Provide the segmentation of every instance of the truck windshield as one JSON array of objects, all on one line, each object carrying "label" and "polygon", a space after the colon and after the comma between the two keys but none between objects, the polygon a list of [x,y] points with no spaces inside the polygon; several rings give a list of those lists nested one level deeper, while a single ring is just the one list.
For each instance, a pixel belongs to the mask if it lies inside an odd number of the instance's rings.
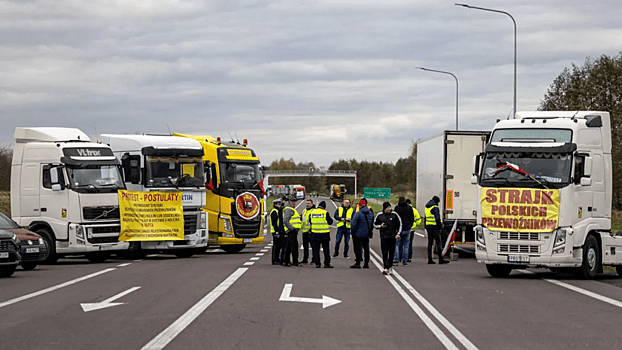
[{"label": "truck windshield", "polygon": [[186,157],[172,157],[146,156],[146,187],[203,187],[205,184],[203,162],[201,158]]},{"label": "truck windshield", "polygon": [[247,181],[257,182],[261,180],[261,175],[258,164],[248,163],[222,162],[222,172],[221,176],[224,182],[228,183],[235,182],[249,182]]},{"label": "truck windshield", "polygon": [[548,187],[557,188],[567,185],[570,181],[572,162],[572,158],[570,154],[551,153],[525,153],[487,153],[482,172],[481,183],[482,186],[494,186],[503,185],[507,186],[534,187],[540,186],[538,183],[529,177],[511,168],[519,167],[519,169],[530,175]]},{"label": "truck windshield", "polygon": [[557,142],[570,143],[572,140],[572,131],[567,129],[554,129],[532,128],[526,128],[522,129],[499,129],[495,130],[491,138],[491,142]]},{"label": "truck windshield", "polygon": [[67,166],[67,173],[69,181],[69,187],[76,192],[115,192],[119,189],[126,189],[120,173],[120,167],[116,165],[87,165],[77,167],[71,166]]}]

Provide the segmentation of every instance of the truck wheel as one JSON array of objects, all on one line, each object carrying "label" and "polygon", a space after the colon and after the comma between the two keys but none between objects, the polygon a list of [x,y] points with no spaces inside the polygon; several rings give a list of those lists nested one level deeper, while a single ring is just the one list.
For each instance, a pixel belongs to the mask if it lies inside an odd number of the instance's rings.
[{"label": "truck wheel", "polygon": [[57,262],[60,257],[56,252],[55,244],[55,240],[53,236],[47,228],[41,228],[35,231],[43,238],[45,242],[47,247],[47,251],[45,256],[42,262],[44,264],[53,264]]},{"label": "truck wheel", "polygon": [[594,236],[591,235],[587,237],[584,246],[582,260],[582,266],[577,269],[576,274],[579,277],[585,279],[594,279],[596,276],[600,262],[599,249],[598,244]]},{"label": "truck wheel", "polygon": [[230,254],[237,253],[238,253],[244,249],[246,245],[244,244],[238,244],[236,245],[221,245],[220,248],[225,251],[225,252]]},{"label": "truck wheel", "polygon": [[33,262],[22,262],[21,265],[22,269],[28,271],[33,270],[37,265],[37,263]]},{"label": "truck wheel", "polygon": [[109,259],[111,255],[111,253],[107,252],[95,252],[91,253],[86,253],[86,258],[92,263],[102,263]]},{"label": "truck wheel", "polygon": [[511,266],[496,264],[488,264],[487,263],[486,268],[488,272],[492,277],[499,278],[504,278],[509,276],[512,270]]},{"label": "truck wheel", "polygon": [[187,249],[179,250],[175,251],[174,254],[177,258],[188,258],[192,257],[195,253],[195,249],[190,248],[192,249]]},{"label": "truck wheel", "polygon": [[12,276],[16,269],[16,266],[9,266],[7,267],[0,267],[0,278],[6,278]]},{"label": "truck wheel", "polygon": [[618,275],[618,276],[622,277],[622,265],[618,265],[617,267],[616,265],[616,271]]}]

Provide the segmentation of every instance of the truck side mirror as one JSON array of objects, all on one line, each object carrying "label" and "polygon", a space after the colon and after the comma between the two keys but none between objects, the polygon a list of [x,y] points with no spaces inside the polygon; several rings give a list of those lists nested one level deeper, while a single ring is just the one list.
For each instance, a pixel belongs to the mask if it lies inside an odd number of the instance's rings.
[{"label": "truck side mirror", "polygon": [[582,177],[580,180],[580,185],[583,186],[590,186],[592,181],[592,179],[587,177]]},{"label": "truck side mirror", "polygon": [[129,153],[125,153],[122,157],[121,160],[124,173],[125,182],[130,182],[133,184],[140,184],[140,155],[130,155]]},{"label": "truck side mirror", "polygon": [[[45,172],[49,173],[49,180],[48,187],[54,191],[59,191],[64,190],[65,186],[64,185],[64,181],[65,180],[61,179],[62,173],[61,166],[49,164],[44,167]],[[44,186],[45,184],[45,179],[44,180]],[[45,173],[44,176],[45,177]]]},{"label": "truck side mirror", "polygon": [[207,190],[212,190],[215,188],[214,184],[215,180],[213,176],[213,169],[213,164],[209,161],[205,161],[204,164],[204,170],[206,178],[206,180],[205,185]]},{"label": "truck side mirror", "polygon": [[481,154],[479,154],[474,156],[473,157],[473,171],[471,179],[471,184],[476,185],[478,182],[478,175],[480,171],[480,160]]},{"label": "truck side mirror", "polygon": [[584,162],[584,168],[583,175],[586,177],[590,177],[592,172],[592,158],[588,156],[589,157],[585,157]]},{"label": "truck side mirror", "polygon": [[52,192],[53,191],[61,191],[62,189],[61,184],[57,183],[55,183],[51,185]]}]

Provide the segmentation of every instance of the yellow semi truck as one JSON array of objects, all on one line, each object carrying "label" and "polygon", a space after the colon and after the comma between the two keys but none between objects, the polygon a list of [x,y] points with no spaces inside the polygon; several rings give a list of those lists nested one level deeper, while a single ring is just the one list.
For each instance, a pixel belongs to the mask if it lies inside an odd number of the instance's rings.
[{"label": "yellow semi truck", "polygon": [[202,209],[208,213],[209,239],[208,244],[213,245],[219,245],[226,253],[238,253],[248,244],[260,244],[264,243],[263,222],[263,190],[261,181],[263,176],[259,166],[260,162],[254,151],[248,147],[245,139],[242,145],[234,142],[223,144],[219,138],[203,135],[190,135],[173,133],[174,136],[188,137],[199,141],[204,149],[204,161],[206,172],[206,185],[207,189],[206,206]]}]

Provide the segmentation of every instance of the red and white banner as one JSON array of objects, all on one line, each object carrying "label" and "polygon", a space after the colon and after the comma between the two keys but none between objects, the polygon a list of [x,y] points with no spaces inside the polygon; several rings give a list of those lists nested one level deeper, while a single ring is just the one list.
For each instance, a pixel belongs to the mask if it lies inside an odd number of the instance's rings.
[{"label": "red and white banner", "polygon": [[457,220],[456,220],[449,235],[448,236],[447,241],[442,252],[443,257],[445,257],[445,256],[448,251],[449,245],[453,242],[454,242],[456,235],[457,224]]}]

